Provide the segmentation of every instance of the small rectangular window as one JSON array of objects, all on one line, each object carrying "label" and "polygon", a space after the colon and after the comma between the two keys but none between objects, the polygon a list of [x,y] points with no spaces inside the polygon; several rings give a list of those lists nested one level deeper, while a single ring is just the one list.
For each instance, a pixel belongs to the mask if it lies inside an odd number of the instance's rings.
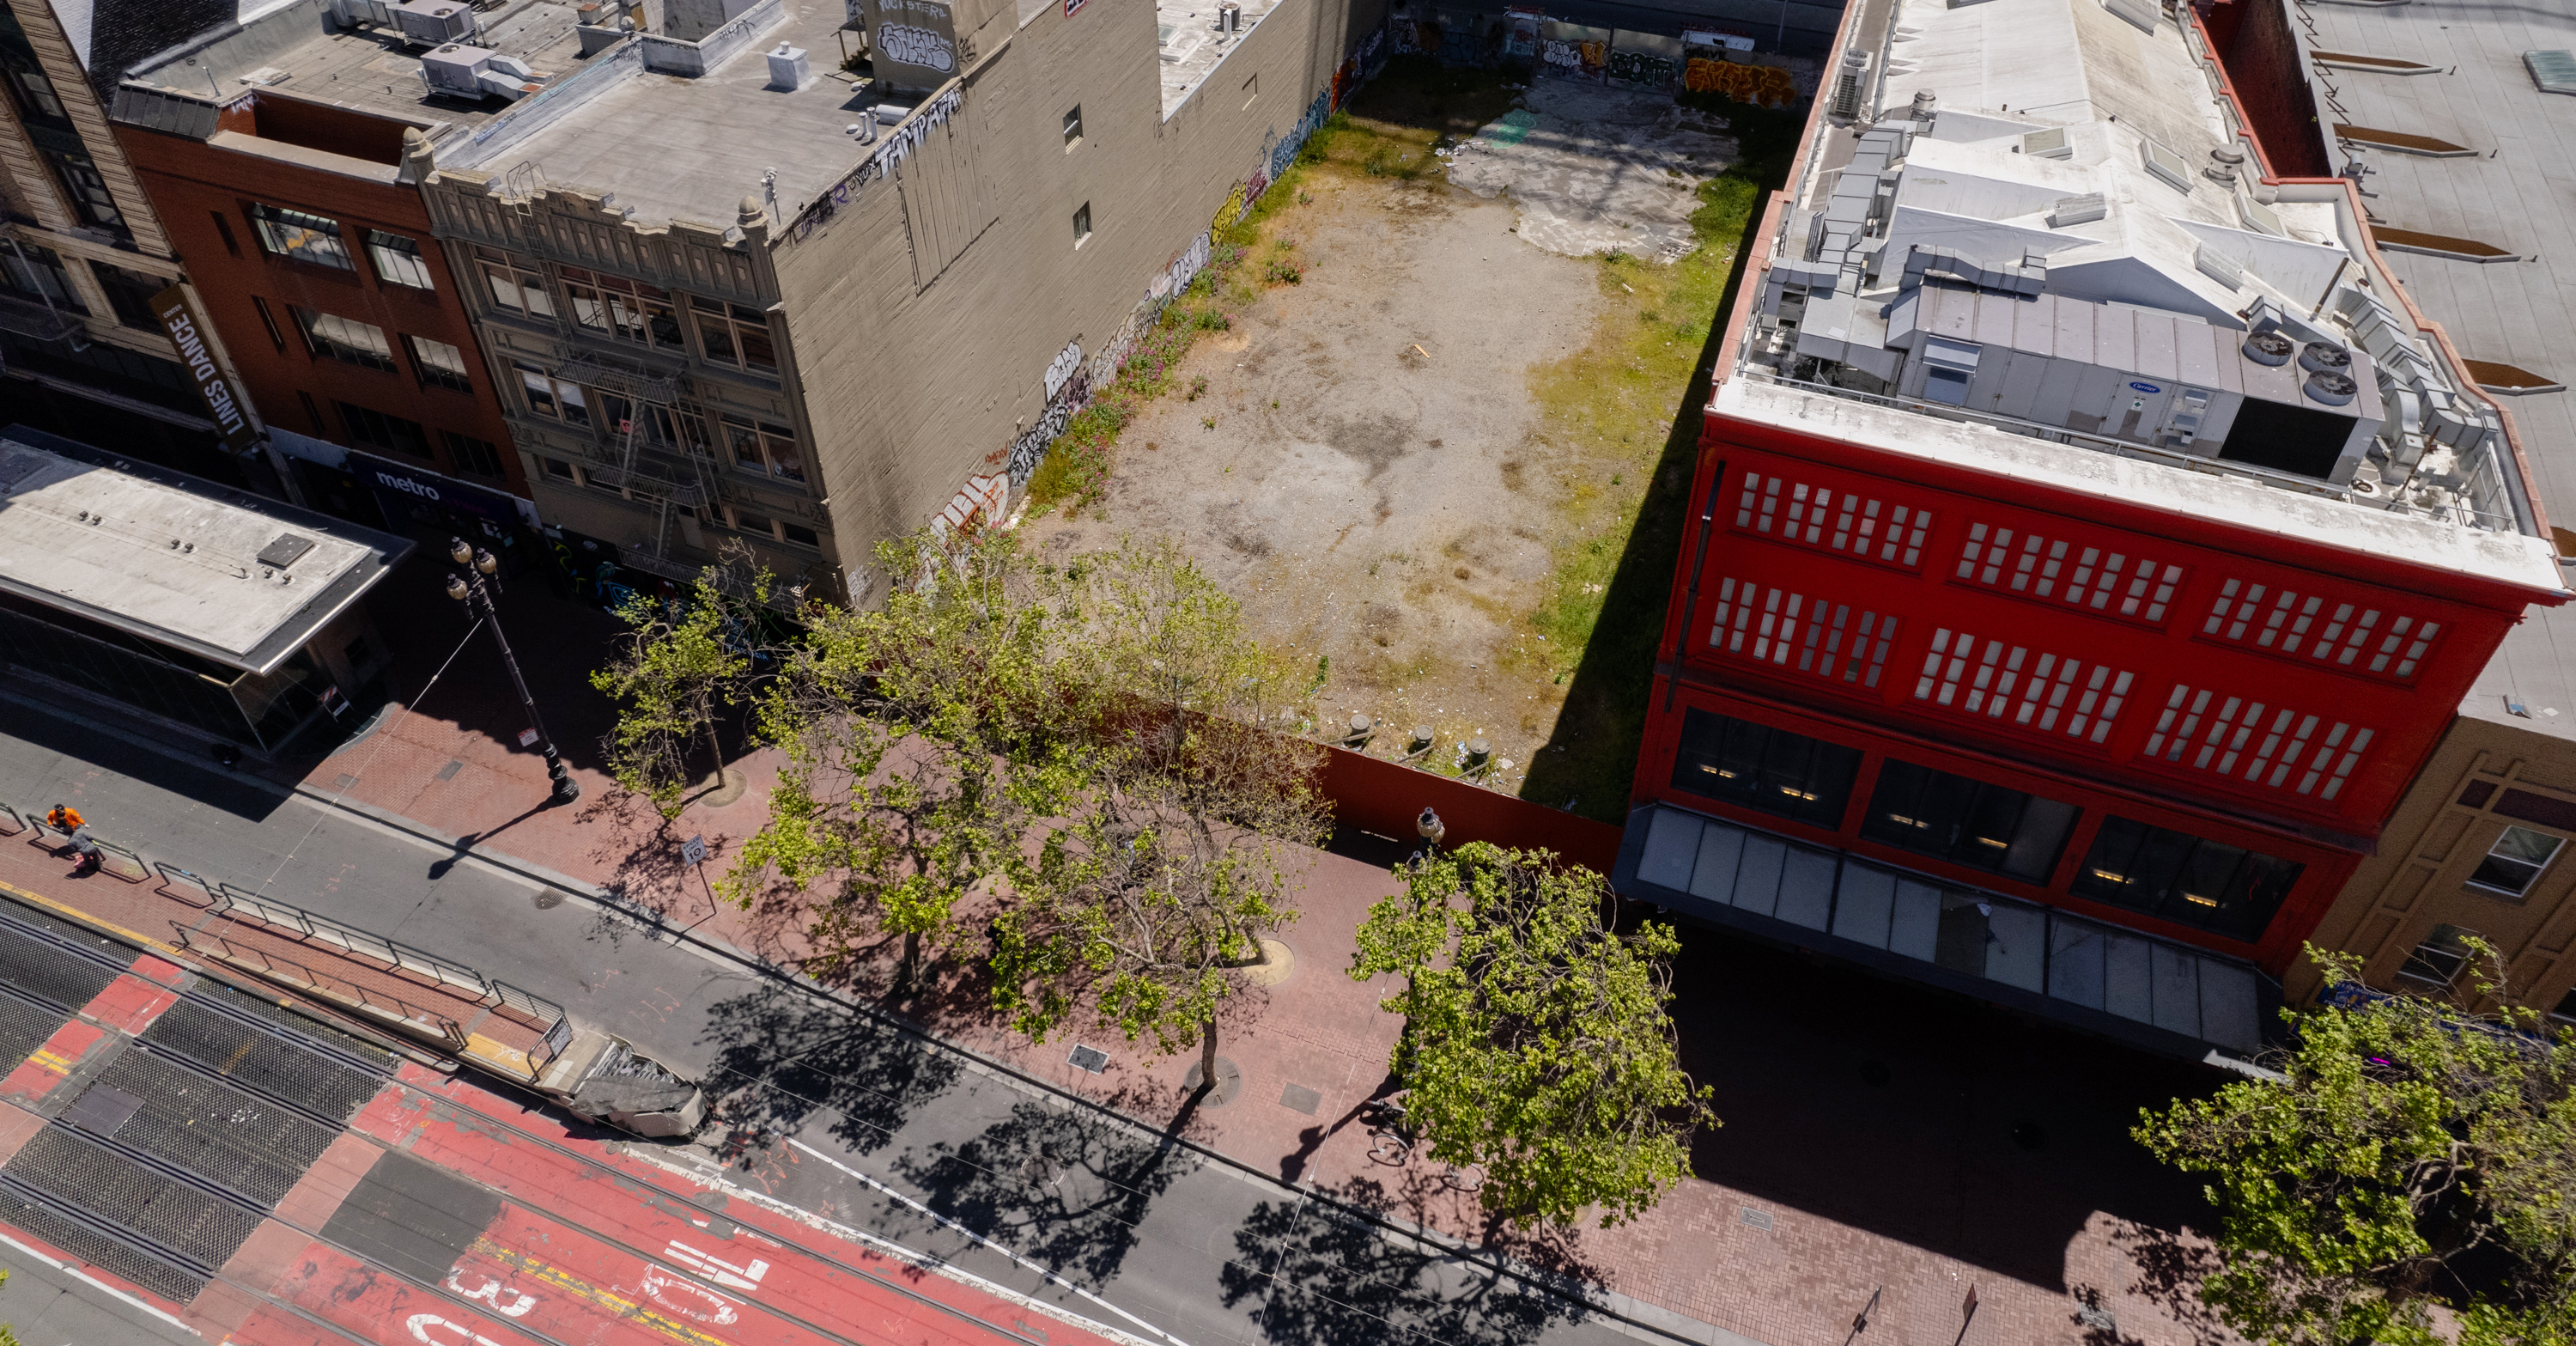
[{"label": "small rectangular window", "polygon": [[1093,231],[1091,207],[1087,201],[1075,213],[1072,220],[1077,248],[1090,237]]},{"label": "small rectangular window", "polygon": [[308,346],[314,355],[387,372],[394,371],[391,347],[382,329],[366,323],[296,306],[289,307]]},{"label": "small rectangular window", "polygon": [[1243,109],[1248,110],[1258,98],[1258,77],[1257,73],[1245,79],[1242,88],[1244,96]]},{"label": "small rectangular window", "polygon": [[286,341],[269,305],[264,298],[253,296],[252,303],[270,339],[277,349],[282,352],[287,348]]},{"label": "small rectangular window", "polygon": [[430,271],[416,240],[409,237],[378,230],[369,230],[367,239],[370,256],[381,279],[386,283],[427,290],[435,290]]},{"label": "small rectangular window", "polygon": [[257,202],[250,207],[250,215],[264,250],[276,256],[342,270],[356,269],[343,242],[338,222],[327,217]]},{"label": "small rectangular window", "polygon": [[2411,952],[2399,970],[2399,978],[2435,987],[2449,988],[2458,978],[2471,954],[2467,942],[2476,933],[2455,925],[2441,924],[2435,926],[2430,935]]},{"label": "small rectangular window", "polygon": [[160,278],[103,262],[91,261],[90,265],[94,278],[107,297],[121,324],[127,327],[147,331],[161,331],[159,319],[151,300],[169,284]]},{"label": "small rectangular window", "polygon": [[744,533],[775,539],[776,533],[773,521],[763,516],[735,511],[735,524],[738,530]]},{"label": "small rectangular window", "polygon": [[540,367],[518,362],[514,367],[520,375],[528,408],[534,414],[580,426],[590,425],[590,416],[584,391],[578,384],[555,379]]},{"label": "small rectangular window", "polygon": [[499,250],[477,246],[475,250],[476,266],[483,276],[498,310],[531,318],[553,319],[555,308],[542,276],[533,262]]},{"label": "small rectangular window", "polygon": [[549,457],[544,457],[539,459],[542,470],[547,477],[568,481],[575,481],[575,474],[572,465],[566,461]]},{"label": "small rectangular window", "polygon": [[210,215],[223,245],[228,254],[237,258],[242,255],[235,235],[225,215],[219,211],[210,211]]},{"label": "small rectangular window", "polygon": [[1065,147],[1069,150],[1080,141],[1083,133],[1081,107],[1077,105],[1063,115],[1063,139]]},{"label": "small rectangular window", "polygon": [[2563,838],[2516,826],[2507,826],[2468,880],[2471,885],[2515,897],[2525,896],[2565,843]]},{"label": "small rectangular window", "polygon": [[804,547],[820,549],[820,537],[815,530],[798,525],[781,522],[780,526],[781,536],[787,541]]},{"label": "small rectangular window", "polygon": [[426,386],[434,386],[471,394],[473,387],[465,357],[457,346],[431,339],[406,334],[404,338],[420,381]]},{"label": "small rectangular window", "polygon": [[32,301],[86,316],[88,310],[79,300],[63,260],[52,250],[30,243],[15,243],[0,248],[0,284]]},{"label": "small rectangular window", "polygon": [[308,392],[299,389],[296,394],[314,434],[326,436],[331,432],[324,421],[315,401]]},{"label": "small rectangular window", "polygon": [[497,479],[505,476],[498,447],[488,441],[449,430],[442,430],[441,438],[455,467],[464,473]]}]

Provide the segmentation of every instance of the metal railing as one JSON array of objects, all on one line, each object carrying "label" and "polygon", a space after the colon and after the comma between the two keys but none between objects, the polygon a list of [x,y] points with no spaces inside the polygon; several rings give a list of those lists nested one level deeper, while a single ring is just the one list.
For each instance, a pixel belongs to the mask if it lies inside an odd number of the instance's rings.
[{"label": "metal railing", "polygon": [[320,996],[352,1004],[382,1018],[396,1020],[444,1041],[452,1048],[463,1048],[468,1036],[457,1020],[378,990],[371,991],[361,984],[330,976],[300,962],[259,947],[182,928],[180,941],[193,951],[250,969],[273,979],[304,986]]},{"label": "metal railing", "polygon": [[[100,857],[99,872],[129,883],[147,883],[153,876],[152,868],[134,851],[99,838],[94,831],[90,831],[86,841],[98,849]],[[72,845],[72,834],[48,823],[43,814],[6,808],[7,815],[18,825],[9,835],[22,831],[28,834],[29,843],[59,855]]]}]

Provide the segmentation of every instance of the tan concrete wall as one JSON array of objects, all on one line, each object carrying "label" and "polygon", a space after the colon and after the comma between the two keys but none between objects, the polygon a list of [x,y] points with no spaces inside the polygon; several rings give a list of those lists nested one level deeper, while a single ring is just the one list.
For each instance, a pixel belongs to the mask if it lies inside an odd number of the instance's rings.
[{"label": "tan concrete wall", "polygon": [[[859,577],[875,541],[924,526],[974,474],[1000,471],[1011,440],[1045,411],[1045,369],[1070,341],[1094,356],[1143,298],[1150,280],[1203,231],[1233,185],[1256,168],[1266,144],[1289,134],[1360,33],[1377,25],[1375,0],[1288,0],[1256,26],[1167,121],[1162,111],[1155,11],[1149,0],[1089,0],[1072,19],[1051,3],[997,46],[1013,15],[1004,8],[976,34],[981,66],[970,68],[956,122],[968,138],[987,207],[999,218],[925,286],[933,261],[914,257],[904,195],[895,181],[872,181],[831,218],[804,234],[782,221],[772,256],[844,568]],[[1072,151],[1063,145],[1062,114],[1080,104],[1085,135]],[[1088,201],[1095,232],[1077,249],[1071,219]],[[1246,108],[1242,87],[1257,75],[1259,94]]]},{"label": "tan concrete wall", "polygon": [[[2576,831],[2497,813],[2498,806],[2530,812],[2505,800],[2508,788],[2576,811],[2576,742],[2460,716],[2427,762],[2381,836],[2380,853],[2366,861],[2318,926],[2313,943],[2362,956],[2365,981],[2383,989],[2427,989],[2397,977],[2409,954],[2441,924],[2459,926],[2483,937],[2504,953],[2517,1000],[2545,1011],[2557,1006],[2576,982],[2576,839],[2558,854],[2525,894],[2515,898],[2467,881],[2508,825],[2575,839]],[[2285,989],[2292,1004],[2304,1001],[2321,987],[2312,963],[2293,965]],[[2460,801],[2486,795],[2474,806]]]}]

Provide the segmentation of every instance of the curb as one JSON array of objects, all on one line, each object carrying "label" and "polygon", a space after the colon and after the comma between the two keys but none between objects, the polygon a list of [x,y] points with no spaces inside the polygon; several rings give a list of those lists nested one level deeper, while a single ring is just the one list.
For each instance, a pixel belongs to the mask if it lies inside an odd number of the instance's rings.
[{"label": "curb", "polygon": [[1312,1201],[1394,1234],[1439,1249],[1452,1258],[1513,1279],[1601,1318],[1622,1334],[1647,1341],[1677,1341],[1699,1346],[1768,1346],[1761,1341],[1622,1294],[1489,1254],[1425,1226],[1354,1206],[1304,1184],[1286,1181],[1218,1150],[1161,1130],[871,1005],[854,1000],[741,949],[673,929],[657,915],[638,911],[604,890],[543,866],[498,852],[458,847],[459,840],[377,806],[349,801],[300,782],[292,786],[176,753],[170,746],[0,688],[0,698],[214,774],[251,783],[280,800],[296,798],[356,816],[468,860],[541,884],[637,923],[644,935],[785,984],[940,1050],[952,1052],[989,1073],[1016,1080],[1062,1102],[1078,1106],[1162,1143],[1189,1151],[1258,1185]]}]

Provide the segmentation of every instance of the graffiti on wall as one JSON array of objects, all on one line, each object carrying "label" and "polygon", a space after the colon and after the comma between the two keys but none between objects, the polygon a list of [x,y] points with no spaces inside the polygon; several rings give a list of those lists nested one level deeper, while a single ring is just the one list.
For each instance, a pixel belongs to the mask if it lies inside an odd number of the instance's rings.
[{"label": "graffiti on wall", "polygon": [[1546,73],[1569,78],[1600,78],[1605,71],[1609,57],[1608,44],[1600,41],[1572,41],[1549,39],[1542,44],[1541,63]]},{"label": "graffiti on wall", "polygon": [[1669,57],[1650,53],[1620,51],[1611,53],[1608,63],[1609,78],[1635,84],[1657,87],[1669,86],[1680,72],[1678,63]]},{"label": "graffiti on wall", "polygon": [[795,223],[795,236],[802,240],[818,225],[829,221],[839,210],[848,206],[868,182],[886,177],[934,130],[945,125],[962,104],[963,88],[953,88],[916,110],[915,114],[892,135],[883,139],[851,172],[806,207]]},{"label": "graffiti on wall", "polygon": [[1688,61],[1684,73],[1684,84],[1689,91],[1715,93],[1733,100],[1777,108],[1794,100],[1796,93],[1791,72],[1784,68],[1694,58]]}]

